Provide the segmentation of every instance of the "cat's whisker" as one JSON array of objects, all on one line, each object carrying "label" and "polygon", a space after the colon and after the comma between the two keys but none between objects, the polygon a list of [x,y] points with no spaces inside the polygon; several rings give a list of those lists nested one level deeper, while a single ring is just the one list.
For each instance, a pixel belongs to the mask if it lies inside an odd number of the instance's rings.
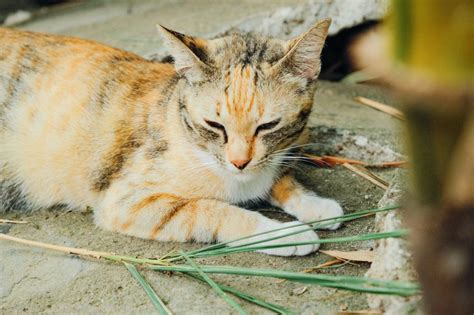
[{"label": "cat's whisker", "polygon": [[282,157],[283,160],[295,160],[308,161],[309,159],[305,157],[293,156],[294,157],[290,156],[285,156],[287,157]]},{"label": "cat's whisker", "polygon": [[308,158],[307,158],[303,156],[297,156],[279,155],[274,155],[269,158],[271,158],[281,160],[287,160],[304,161],[308,161]]},{"label": "cat's whisker", "polygon": [[302,144],[298,145],[290,146],[283,149],[278,150],[274,151],[274,153],[278,153],[279,152],[291,150],[297,148],[305,147],[309,146],[320,145],[320,143],[305,143],[307,144]]},{"label": "cat's whisker", "polygon": [[273,165],[279,167],[286,167],[298,170],[299,171],[303,171],[300,167],[292,163],[284,163],[281,162],[277,163],[273,163],[269,165]]}]

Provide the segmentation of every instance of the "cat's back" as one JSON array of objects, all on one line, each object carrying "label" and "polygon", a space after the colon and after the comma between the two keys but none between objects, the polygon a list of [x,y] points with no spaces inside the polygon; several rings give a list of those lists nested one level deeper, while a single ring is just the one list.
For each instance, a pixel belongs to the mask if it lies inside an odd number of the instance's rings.
[{"label": "cat's back", "polygon": [[78,89],[78,85],[84,85],[88,90],[83,92],[95,93],[94,88],[102,86],[101,82],[110,82],[117,87],[121,86],[138,90],[144,94],[153,81],[159,83],[167,80],[175,74],[172,66],[147,60],[133,53],[88,40],[71,37],[17,30],[4,28],[0,28],[0,106],[12,101],[26,91],[30,94],[41,91],[54,90],[54,86],[59,87],[63,90]]},{"label": "cat's back", "polygon": [[[0,28],[0,122],[8,111],[15,117],[22,116],[20,107],[38,110],[44,113],[65,110],[72,112],[96,112],[100,108],[103,112],[117,106],[134,106],[139,98],[146,95],[172,78],[175,73],[172,65],[153,62],[132,53],[87,40],[63,36]],[[53,117],[49,116],[51,120],[47,123],[51,126]]]},{"label": "cat's back", "polygon": [[104,57],[111,54],[120,54],[125,52],[95,42],[69,37],[4,28],[0,28],[0,70],[0,85],[8,83],[9,79],[17,80],[17,76],[28,74],[32,74],[35,70],[44,73],[48,71],[52,71],[66,61],[74,58],[88,56],[93,58],[88,62],[94,62],[96,58]]},{"label": "cat's back", "polygon": [[94,196],[83,188],[90,186],[91,174],[102,167],[103,161],[111,160],[110,155],[124,146],[121,138],[115,135],[141,127],[135,123],[144,121],[148,108],[156,105],[162,97],[162,92],[175,75],[174,66],[150,61],[135,54],[87,40],[61,36],[0,28],[0,198],[3,191],[18,190],[9,188],[21,185],[23,191],[28,191],[38,204],[48,205],[66,202],[78,206],[89,203]]},{"label": "cat's back", "polygon": [[[3,28],[0,28],[0,88],[8,86],[12,89],[15,82],[20,83],[25,79],[39,74],[43,76],[55,73],[60,74],[65,81],[59,82],[53,82],[63,84],[74,78],[80,78],[82,83],[89,79],[107,79],[116,81],[120,83],[127,84],[134,80],[136,75],[140,76],[141,82],[154,79],[166,78],[173,74],[172,66],[149,61],[133,53],[115,48],[92,41],[71,37]],[[79,77],[83,73],[95,75],[88,77]]]},{"label": "cat's back", "polygon": [[72,37],[44,33],[19,30],[0,27],[0,65],[12,64],[27,59],[58,61],[67,57],[73,58],[78,55],[71,55],[71,53],[77,54],[82,57],[87,56],[94,58],[93,59],[83,61],[97,62],[97,59],[115,56],[126,56],[135,60],[135,61],[148,62],[148,61],[132,53],[89,40]]}]

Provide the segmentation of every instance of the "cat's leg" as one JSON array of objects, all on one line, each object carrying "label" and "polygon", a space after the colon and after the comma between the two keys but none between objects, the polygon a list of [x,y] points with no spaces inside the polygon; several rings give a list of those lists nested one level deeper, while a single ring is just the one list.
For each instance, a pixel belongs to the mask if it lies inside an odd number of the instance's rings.
[{"label": "cat's leg", "polygon": [[[334,200],[320,197],[313,192],[306,189],[290,175],[285,175],[276,182],[272,188],[271,192],[270,201],[272,204],[281,208],[286,212],[292,215],[302,222],[307,222],[339,216],[343,214],[343,211],[340,205]],[[340,225],[340,223],[324,227],[328,229],[337,229]]]},{"label": "cat's leg", "polygon": [[[300,224],[298,221],[283,223],[270,219],[258,213],[215,200],[209,199],[188,199],[172,194],[155,192],[137,195],[132,193],[128,195],[113,194],[106,197],[95,211],[95,218],[98,225],[106,229],[142,238],[153,239],[165,241],[178,241],[182,242],[193,240],[200,242],[211,242],[215,241],[224,242],[251,235],[293,225]],[[319,246],[318,244],[295,246],[263,250],[260,251],[272,255],[288,256],[295,255],[306,255],[317,250]],[[265,243],[269,244],[277,244],[293,242],[307,242],[319,239],[313,230]],[[309,229],[304,225],[299,227],[290,228],[230,244],[230,246],[237,246],[247,242],[254,241],[290,233],[299,229]]]}]

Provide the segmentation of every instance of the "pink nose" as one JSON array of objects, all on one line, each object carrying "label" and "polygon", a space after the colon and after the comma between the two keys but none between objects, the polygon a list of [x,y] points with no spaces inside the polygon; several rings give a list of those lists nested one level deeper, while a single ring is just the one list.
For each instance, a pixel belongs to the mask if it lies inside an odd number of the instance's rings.
[{"label": "pink nose", "polygon": [[241,170],[242,170],[248,165],[251,160],[252,159],[246,159],[244,160],[231,160],[230,162],[237,168]]}]

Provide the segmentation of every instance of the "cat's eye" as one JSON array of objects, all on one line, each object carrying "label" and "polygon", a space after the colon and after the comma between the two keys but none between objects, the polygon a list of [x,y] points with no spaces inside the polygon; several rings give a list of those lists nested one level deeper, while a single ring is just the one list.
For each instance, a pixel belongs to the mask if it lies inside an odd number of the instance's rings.
[{"label": "cat's eye", "polygon": [[225,127],[222,125],[214,121],[207,120],[205,119],[206,124],[213,128],[225,131]]},{"label": "cat's eye", "polygon": [[281,119],[279,118],[272,121],[258,126],[255,132],[255,136],[256,135],[260,132],[265,130],[269,130],[275,128],[279,123]]},{"label": "cat's eye", "polygon": [[211,127],[211,128],[220,130],[223,134],[224,138],[224,143],[227,143],[227,135],[225,127],[221,124],[217,122],[213,121],[212,121],[205,119],[206,124]]}]

